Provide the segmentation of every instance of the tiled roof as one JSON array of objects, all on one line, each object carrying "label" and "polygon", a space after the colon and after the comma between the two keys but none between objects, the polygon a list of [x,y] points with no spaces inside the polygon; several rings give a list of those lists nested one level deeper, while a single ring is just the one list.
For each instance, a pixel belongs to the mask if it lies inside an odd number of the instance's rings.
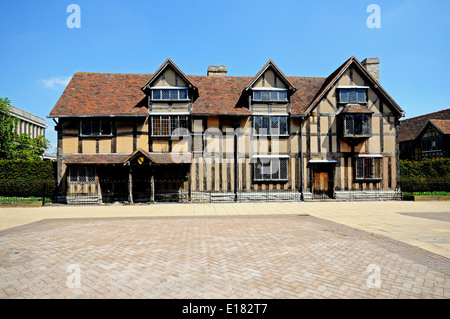
[{"label": "tiled roof", "polygon": [[140,153],[147,157],[149,160],[155,164],[173,164],[184,163],[189,164],[191,163],[192,153],[187,152],[185,153],[168,153],[148,152],[139,148],[128,156],[123,160],[124,163],[129,161],[133,159],[136,155]]},{"label": "tiled roof", "polygon": [[[64,155],[63,162],[65,164],[123,164],[136,155],[137,151],[130,154],[74,154]],[[140,149],[138,150],[151,160],[154,164],[158,164],[191,163],[191,153],[159,153],[147,152]]]},{"label": "tiled roof", "polygon": [[[80,116],[133,116],[140,115],[144,116],[148,114],[146,97],[141,89],[153,74],[122,74],[100,73],[86,73],[78,72],[74,76],[51,112],[49,117]],[[253,77],[217,76],[194,76],[187,76],[198,89],[199,97],[193,102],[192,114],[207,115],[249,115],[248,101],[242,93],[248,83]],[[296,115],[302,115],[323,84],[326,78],[308,77],[286,77],[298,90],[291,96],[291,114]]]},{"label": "tiled roof", "polygon": [[68,155],[64,155],[63,162],[65,164],[122,164],[129,154],[72,154]]},{"label": "tiled roof", "polygon": [[118,116],[143,115],[148,115],[147,103],[145,99],[145,94],[141,91],[141,87],[147,82],[151,75],[133,74],[90,73],[85,73],[79,72],[75,74],[51,112],[49,116],[79,116],[114,115]]},{"label": "tiled roof", "polygon": [[450,109],[446,109],[440,111],[427,114],[400,121],[399,132],[398,130],[399,141],[402,142],[412,140],[414,140],[421,131],[428,121],[432,119],[437,120],[450,120]]},{"label": "tiled roof", "polygon": [[435,119],[431,119],[430,122],[431,122],[444,134],[450,134],[450,118],[449,120]]},{"label": "tiled roof", "polygon": [[344,108],[341,113],[356,113],[358,114],[365,113],[369,114],[374,113],[374,112],[370,110],[365,106],[358,104],[346,104]]},{"label": "tiled roof", "polygon": [[[74,76],[64,92],[51,112],[49,117],[80,116],[146,116],[148,112],[146,94],[141,90],[155,74],[122,74],[100,73],[86,73],[78,72]],[[248,102],[248,96],[249,92],[244,90],[256,77],[224,76],[210,76],[184,75],[197,90],[193,104],[191,114],[204,115],[249,115]],[[291,115],[297,116],[306,115],[320,100],[322,95],[326,93],[343,72],[353,63],[362,69],[364,68],[355,57],[351,57],[327,77],[303,77],[285,76],[285,78],[296,90],[290,97]],[[399,114],[403,112],[381,87],[377,84],[378,89],[390,100]],[[168,59],[162,67],[172,61]]]}]

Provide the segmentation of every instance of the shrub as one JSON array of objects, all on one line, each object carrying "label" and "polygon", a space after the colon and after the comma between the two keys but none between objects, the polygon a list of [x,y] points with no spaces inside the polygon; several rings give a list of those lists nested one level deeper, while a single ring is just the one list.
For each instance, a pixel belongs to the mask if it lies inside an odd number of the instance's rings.
[{"label": "shrub", "polygon": [[0,196],[16,196],[20,197],[41,196],[46,195],[44,196],[50,197],[54,196],[56,189],[56,163],[49,161],[8,160],[0,160]]},{"label": "shrub", "polygon": [[403,192],[421,192],[444,191],[450,191],[450,158],[440,158],[438,159],[429,159],[421,161],[416,161],[400,160],[400,186]]}]

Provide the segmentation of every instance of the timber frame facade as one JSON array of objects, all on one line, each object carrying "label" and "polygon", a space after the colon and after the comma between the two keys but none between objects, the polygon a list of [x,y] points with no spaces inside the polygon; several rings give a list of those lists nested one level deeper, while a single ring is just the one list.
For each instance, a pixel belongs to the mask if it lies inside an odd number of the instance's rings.
[{"label": "timber frame facade", "polygon": [[398,124],[404,112],[378,83],[378,59],[369,58],[361,62],[352,56],[327,77],[302,77],[286,76],[270,59],[254,77],[227,76],[225,66],[210,66],[207,76],[186,75],[168,58],[154,74],[76,73],[49,115],[55,121],[58,134],[58,176],[60,199],[69,203],[83,202],[102,203],[121,201],[130,202],[185,201],[310,200],[318,199],[353,200],[395,199],[398,194]]}]

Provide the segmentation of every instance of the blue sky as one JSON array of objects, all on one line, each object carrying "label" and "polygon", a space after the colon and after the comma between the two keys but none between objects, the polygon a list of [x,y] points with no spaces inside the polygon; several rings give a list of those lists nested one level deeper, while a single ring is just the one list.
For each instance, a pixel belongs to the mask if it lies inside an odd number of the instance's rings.
[{"label": "blue sky", "polygon": [[[450,48],[450,0],[416,0],[382,1],[372,0],[268,1],[264,0],[252,1],[217,0],[195,1],[151,1],[137,0],[119,1],[49,0],[7,1],[1,0],[0,39],[0,97],[8,97],[13,105],[45,118],[58,100],[71,76],[76,72],[152,73],[169,57],[187,74],[204,75],[209,65],[228,65],[228,75],[253,76],[271,58],[287,76],[327,76],[353,54],[361,61],[367,57],[380,57],[380,83],[405,111],[408,118],[450,107],[447,76],[450,72],[449,52]],[[65,22],[70,14],[65,10],[73,2],[81,7],[81,29],[70,29]],[[366,22],[371,13],[366,11],[368,4],[378,4],[381,10],[381,28],[368,28]],[[52,119],[45,119],[49,127],[46,136],[56,147],[56,136]]]}]

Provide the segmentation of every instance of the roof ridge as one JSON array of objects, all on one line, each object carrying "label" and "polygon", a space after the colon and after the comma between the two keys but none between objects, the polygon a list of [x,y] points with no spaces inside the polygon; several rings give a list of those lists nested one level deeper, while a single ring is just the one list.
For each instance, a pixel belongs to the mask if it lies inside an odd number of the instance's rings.
[{"label": "roof ridge", "polygon": [[450,111],[450,108],[449,108],[429,113],[420,115],[414,117],[408,118],[402,121],[406,121],[416,119],[423,118],[432,119],[428,117],[431,116],[437,113],[441,113],[446,111]]}]

